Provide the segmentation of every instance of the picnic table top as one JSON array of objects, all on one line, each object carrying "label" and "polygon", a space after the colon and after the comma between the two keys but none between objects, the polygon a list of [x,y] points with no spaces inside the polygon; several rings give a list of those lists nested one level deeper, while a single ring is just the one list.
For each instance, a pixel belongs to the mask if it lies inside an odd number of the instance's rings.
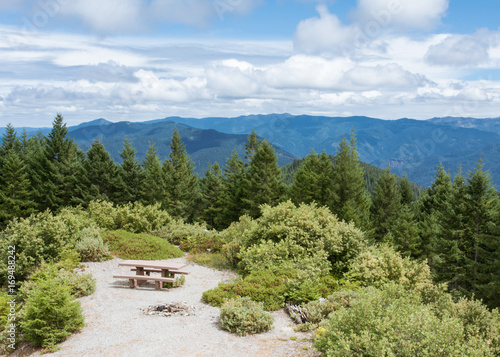
[{"label": "picnic table top", "polygon": [[169,270],[176,270],[181,269],[188,264],[180,263],[169,262],[159,261],[137,260],[124,260],[117,265],[122,266],[130,266],[146,268],[153,268]]}]

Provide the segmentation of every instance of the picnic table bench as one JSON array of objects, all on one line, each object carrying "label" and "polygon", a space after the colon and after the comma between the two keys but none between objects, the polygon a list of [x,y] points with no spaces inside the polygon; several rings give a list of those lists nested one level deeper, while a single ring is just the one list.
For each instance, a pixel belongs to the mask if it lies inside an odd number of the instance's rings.
[{"label": "picnic table bench", "polygon": [[[141,285],[147,281],[154,281],[156,290],[160,290],[165,282],[175,282],[175,274],[189,274],[189,272],[181,270],[186,264],[173,263],[158,261],[130,260],[127,260],[119,263],[119,266],[129,266],[133,267],[130,271],[136,271],[136,275],[114,275],[113,278],[122,279],[129,279],[129,285],[132,289],[138,285]],[[160,273],[160,276],[151,276],[151,273]]]}]

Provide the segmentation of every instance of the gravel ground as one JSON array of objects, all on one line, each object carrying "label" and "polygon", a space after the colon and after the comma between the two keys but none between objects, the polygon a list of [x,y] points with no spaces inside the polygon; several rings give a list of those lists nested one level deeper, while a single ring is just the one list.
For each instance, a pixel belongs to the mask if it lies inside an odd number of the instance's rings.
[{"label": "gravel ground", "polygon": [[[312,348],[311,334],[294,332],[293,328],[294,324],[284,311],[272,312],[275,320],[273,329],[266,333],[242,337],[221,329],[219,323],[219,309],[201,302],[202,293],[206,290],[216,287],[220,281],[227,281],[233,277],[234,273],[214,270],[192,263],[183,269],[191,272],[186,277],[186,284],[178,288],[155,290],[154,283],[150,282],[133,289],[128,287],[128,279],[113,279],[113,274],[130,274],[130,267],[118,267],[119,258],[104,262],[88,264],[86,271],[92,273],[98,283],[95,294],[80,299],[85,317],[86,327],[63,342],[60,350],[49,356],[104,356],[108,357],[145,356],[197,356],[238,357],[243,355],[252,356],[319,356]],[[194,308],[194,315],[188,316],[147,316],[140,310],[152,305],[182,303]],[[177,258],[169,261],[188,263],[185,258]],[[39,356],[38,352],[28,356]]]}]

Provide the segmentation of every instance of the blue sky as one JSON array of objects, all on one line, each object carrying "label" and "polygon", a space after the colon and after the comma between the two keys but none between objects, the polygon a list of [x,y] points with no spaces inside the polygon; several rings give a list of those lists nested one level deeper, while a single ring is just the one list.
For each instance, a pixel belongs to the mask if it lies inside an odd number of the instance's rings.
[{"label": "blue sky", "polygon": [[295,0],[0,0],[0,127],[10,122],[17,126],[50,126],[56,112],[62,112],[69,126],[102,117],[112,121],[140,121],[176,115],[188,117],[225,116],[265,113],[317,114],[335,116],[362,115],[390,119],[405,117],[424,119],[437,116],[500,117],[500,2],[491,0],[477,2],[462,0],[346,0],[329,1]]}]

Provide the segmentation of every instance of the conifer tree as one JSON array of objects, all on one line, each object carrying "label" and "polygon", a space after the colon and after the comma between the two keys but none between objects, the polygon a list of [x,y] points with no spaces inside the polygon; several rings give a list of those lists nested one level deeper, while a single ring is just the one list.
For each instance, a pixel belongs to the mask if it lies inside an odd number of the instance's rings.
[{"label": "conifer tree", "polygon": [[357,151],[356,142],[354,131],[352,131],[349,143],[344,135],[342,138],[338,147],[334,162],[333,175],[333,194],[334,200],[333,207],[333,211],[339,218],[348,222],[352,221],[359,227],[366,227],[368,220],[370,202],[365,188],[364,175],[363,169],[360,165]]},{"label": "conifer tree", "polygon": [[259,139],[257,134],[253,129],[250,135],[249,135],[247,139],[247,143],[245,145],[245,158],[247,166],[250,164],[258,148],[262,141]]},{"label": "conifer tree", "polygon": [[250,163],[246,183],[246,195],[243,199],[246,213],[255,218],[260,215],[260,205],[265,204],[275,205],[280,202],[285,192],[285,188],[277,162],[277,157],[270,143],[264,140],[258,147]]},{"label": "conifer tree", "polygon": [[3,150],[2,159],[2,169],[0,172],[0,227],[4,227],[11,219],[16,217],[21,218],[27,217],[34,212],[35,204],[31,197],[30,182],[27,175],[26,166],[21,157],[16,151],[14,147],[9,148],[11,149]]},{"label": "conifer tree", "polygon": [[178,132],[177,128],[175,128],[170,145],[171,151],[169,156],[171,160],[165,160],[163,167],[164,180],[165,184],[166,200],[164,205],[168,212],[174,216],[183,218],[189,221],[193,221],[197,213],[198,203],[198,178],[194,171],[194,165],[186,152],[185,147]]},{"label": "conifer tree", "polygon": [[144,181],[142,193],[143,203],[147,205],[151,205],[157,202],[165,202],[165,189],[162,169],[162,165],[159,158],[153,141],[151,141],[148,147],[148,150],[142,163],[142,167],[144,172]]},{"label": "conifer tree", "polygon": [[401,200],[396,180],[396,176],[390,172],[390,168],[386,168],[378,179],[371,208],[371,221],[372,225],[371,236],[378,242],[390,240],[392,238],[387,236],[393,229],[401,208]]},{"label": "conifer tree", "polygon": [[490,293],[487,287],[491,279],[492,261],[494,261],[499,237],[494,234],[491,230],[492,225],[498,204],[498,194],[493,187],[491,183],[491,178],[489,174],[483,171],[483,163],[480,159],[473,172],[469,172],[467,186],[467,206],[468,216],[470,220],[471,235],[468,239],[468,244],[466,248],[471,248],[466,250],[467,277],[471,283],[471,290],[479,297],[487,297]]},{"label": "conifer tree", "polygon": [[136,152],[128,138],[125,137],[122,150],[119,154],[123,161],[118,167],[116,185],[116,189],[114,199],[115,203],[120,204],[131,202],[141,201],[141,193],[143,186],[144,179],[141,167],[136,158]]},{"label": "conifer tree", "polygon": [[[433,214],[439,217],[440,230],[436,237],[433,254],[434,258],[430,265],[434,273],[436,281],[448,283],[449,288],[457,291],[466,289],[468,284],[465,274],[465,252],[472,248],[467,246],[468,226],[467,211],[467,195],[464,175],[459,172],[454,177],[449,196],[446,202],[447,212],[439,212],[433,209]],[[442,182],[448,183],[447,179]]]},{"label": "conifer tree", "polygon": [[333,204],[333,165],[329,157],[324,150],[321,155],[316,155],[313,149],[309,155],[305,157],[294,177],[294,181],[289,190],[289,197],[295,204],[304,203],[308,204],[315,202],[319,205],[331,208]]},{"label": "conifer tree", "polygon": [[50,209],[56,211],[65,206],[83,203],[82,199],[84,188],[80,178],[83,171],[82,167],[84,155],[78,148],[75,142],[67,137],[68,130],[61,114],[57,114],[54,120],[52,129],[47,138],[43,142],[42,153],[39,155],[35,153],[30,160],[40,160],[40,165],[36,165],[33,169],[37,172],[31,177],[36,177],[35,181],[37,185],[34,189],[35,200],[39,205],[40,210]]},{"label": "conifer tree", "polygon": [[419,258],[422,254],[421,239],[419,233],[419,229],[412,210],[408,204],[401,205],[401,209],[394,223],[394,225],[389,233],[395,249],[400,252],[404,256],[410,256],[414,258]]},{"label": "conifer tree", "polygon": [[220,228],[220,222],[222,214],[224,208],[223,191],[224,188],[222,172],[218,163],[211,165],[209,164],[207,169],[203,178],[200,179],[201,207],[201,219],[207,223],[209,227],[217,229]]},{"label": "conifer tree", "polygon": [[243,210],[243,196],[245,188],[244,188],[246,181],[246,174],[244,162],[239,157],[237,151],[234,149],[230,158],[226,160],[226,164],[224,168],[223,187],[222,199],[223,203],[223,209],[221,213],[221,217],[219,223],[219,228],[226,228],[233,222],[238,220]]},{"label": "conifer tree", "polygon": [[86,158],[83,165],[85,173],[85,181],[88,186],[88,191],[86,199],[86,202],[99,199],[100,200],[111,201],[115,194],[117,175],[117,168],[104,146],[99,139],[96,139],[86,154]]},{"label": "conifer tree", "polygon": [[407,174],[404,174],[402,179],[399,184],[399,188],[401,197],[401,203],[404,205],[410,205],[414,203],[415,197],[412,190],[411,184],[406,175]]}]

